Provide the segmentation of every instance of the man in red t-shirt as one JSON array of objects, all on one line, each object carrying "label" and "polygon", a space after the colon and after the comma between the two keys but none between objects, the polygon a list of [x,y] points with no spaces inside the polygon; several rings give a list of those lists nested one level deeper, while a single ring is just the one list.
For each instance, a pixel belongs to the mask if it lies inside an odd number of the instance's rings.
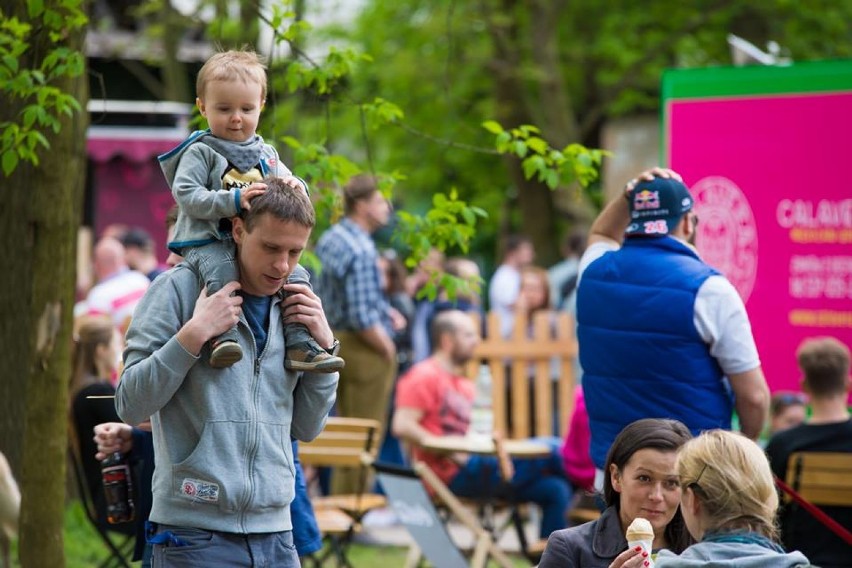
[{"label": "man in red t-shirt", "polygon": [[[470,360],[480,340],[479,334],[469,315],[457,310],[440,312],[433,321],[431,330],[433,353],[431,357],[413,366],[399,381],[396,392],[396,404],[392,427],[394,435],[412,443],[414,458],[427,464],[455,494],[465,497],[480,498],[494,496],[501,484],[496,457],[464,454],[441,455],[423,450],[420,445],[424,439],[434,436],[463,435],[467,433],[474,396],[474,383],[464,375],[463,369]],[[511,484],[515,499],[537,503],[542,509],[541,537],[545,538],[553,531],[565,527],[565,514],[572,496],[572,488],[564,476],[557,443],[550,458],[514,460],[515,474]]]}]

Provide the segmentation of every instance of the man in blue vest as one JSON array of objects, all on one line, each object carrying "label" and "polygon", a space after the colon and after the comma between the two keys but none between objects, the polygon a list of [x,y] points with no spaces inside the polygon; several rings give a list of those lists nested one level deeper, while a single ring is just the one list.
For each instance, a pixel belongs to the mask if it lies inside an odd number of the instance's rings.
[{"label": "man in blue vest", "polygon": [[769,402],[769,394],[743,302],[730,282],[701,259],[693,245],[698,218],[693,211],[693,199],[677,172],[655,167],[627,183],[624,193],[609,203],[591,226],[588,247],[581,260],[577,307],[580,360],[584,372],[583,385],[590,421],[592,459],[600,472],[612,441],[625,426],[640,418],[673,418],[684,422],[695,434],[710,428],[731,429],[732,411],[736,409],[742,433],[755,440],[762,429]]}]

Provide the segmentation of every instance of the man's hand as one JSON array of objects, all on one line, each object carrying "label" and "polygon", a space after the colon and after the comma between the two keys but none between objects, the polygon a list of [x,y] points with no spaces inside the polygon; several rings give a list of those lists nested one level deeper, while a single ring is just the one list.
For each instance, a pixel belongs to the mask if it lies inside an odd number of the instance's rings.
[{"label": "man's hand", "polygon": [[282,300],[281,307],[285,324],[300,323],[307,327],[311,335],[320,346],[326,349],[330,348],[334,341],[334,337],[325,315],[320,298],[307,286],[300,284],[284,284],[281,289],[289,294]]},{"label": "man's hand", "polygon": [[673,170],[667,168],[656,167],[643,171],[634,178],[628,181],[625,187],[625,192],[629,192],[641,181],[652,181],[655,177],[672,178],[680,182],[683,181],[681,176]]},{"label": "man's hand", "polygon": [[121,453],[128,453],[132,448],[132,429],[130,425],[123,423],[113,422],[97,424],[94,429],[94,440],[97,446],[97,452],[95,456],[98,461],[105,459],[108,455],[117,451]]},{"label": "man's hand", "polygon": [[251,209],[250,203],[253,198],[265,192],[268,185],[256,181],[247,187],[240,190],[240,205],[241,209],[247,211]]},{"label": "man's hand", "polygon": [[232,294],[240,289],[240,284],[235,281],[227,284],[212,296],[207,295],[206,287],[202,289],[196,302],[192,318],[179,330],[176,336],[181,345],[189,352],[197,356],[206,342],[228,330],[238,322],[241,312],[242,297]]}]

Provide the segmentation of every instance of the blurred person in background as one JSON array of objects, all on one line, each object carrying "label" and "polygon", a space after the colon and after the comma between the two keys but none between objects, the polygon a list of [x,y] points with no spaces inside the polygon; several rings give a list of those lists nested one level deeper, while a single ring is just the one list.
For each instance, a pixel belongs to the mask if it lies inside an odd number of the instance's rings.
[{"label": "blurred person in background", "polygon": [[807,413],[807,398],[804,393],[784,391],[774,393],[770,401],[769,437],[779,432],[797,426],[805,421]]},{"label": "blurred person in background", "polygon": [[488,286],[489,300],[489,310],[499,313],[501,318],[501,335],[505,337],[511,333],[512,317],[520,291],[521,281],[521,269],[532,264],[535,258],[535,251],[531,239],[522,235],[509,235],[506,240],[501,263],[493,274]]},{"label": "blurred person in background", "polygon": [[[774,474],[782,480],[786,479],[789,457],[794,452],[804,451],[852,453],[852,419],[847,404],[850,387],[850,349],[844,344],[833,337],[817,337],[804,340],[797,351],[797,362],[803,374],[802,389],[810,397],[811,415],[804,423],[780,432],[771,438],[766,449]],[[782,541],[788,550],[801,550],[816,565],[826,568],[848,567],[852,558],[852,548],[805,510],[792,502],[782,507],[779,517]],[[852,507],[822,506],[821,510],[848,529],[852,529]]]}]

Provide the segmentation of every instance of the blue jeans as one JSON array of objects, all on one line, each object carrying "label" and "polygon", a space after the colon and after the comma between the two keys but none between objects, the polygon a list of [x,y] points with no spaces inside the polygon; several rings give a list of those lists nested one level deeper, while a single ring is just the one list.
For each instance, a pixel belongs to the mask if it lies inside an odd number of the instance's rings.
[{"label": "blue jeans", "polygon": [[[539,537],[546,538],[554,531],[565,528],[566,524],[565,516],[573,495],[573,487],[564,475],[559,450],[555,449],[549,457],[533,459],[513,459],[515,474],[510,483],[511,497],[515,502],[533,502],[541,508],[542,515]],[[462,497],[484,499],[503,496],[500,492],[502,484],[499,473],[497,457],[473,455],[450,482],[449,487],[452,492]]]},{"label": "blue jeans", "polygon": [[153,545],[153,568],[194,568],[203,566],[211,568],[300,568],[300,562],[293,541],[292,531],[257,534],[241,534],[218,532],[167,525],[157,525],[155,538],[164,536],[165,543]]}]

